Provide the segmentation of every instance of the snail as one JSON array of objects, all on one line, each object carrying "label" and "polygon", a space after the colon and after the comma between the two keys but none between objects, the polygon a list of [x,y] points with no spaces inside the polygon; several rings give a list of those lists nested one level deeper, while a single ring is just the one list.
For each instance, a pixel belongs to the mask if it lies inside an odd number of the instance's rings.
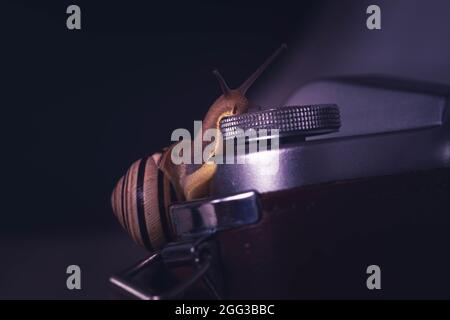
[{"label": "snail", "polygon": [[[172,202],[197,199],[208,196],[210,182],[216,171],[217,165],[213,162],[206,162],[190,170],[183,164],[173,164],[171,156],[179,143],[174,143],[160,153],[156,153],[149,157],[138,160],[132,164],[124,176],[120,178],[112,193],[111,200],[113,211],[120,223],[127,231],[135,242],[151,251],[160,249],[167,241],[171,240],[172,231],[167,209]],[[202,123],[202,132],[211,129],[219,130],[220,120],[227,116],[246,113],[251,105],[245,95],[247,91],[255,81],[280,53],[287,47],[284,43],[280,48],[267,59],[255,72],[236,89],[230,89],[223,77],[217,70],[212,71],[219,83],[222,93],[211,106],[207,112]],[[215,142],[211,156],[217,151],[218,141]],[[203,139],[198,135],[193,139]]]}]

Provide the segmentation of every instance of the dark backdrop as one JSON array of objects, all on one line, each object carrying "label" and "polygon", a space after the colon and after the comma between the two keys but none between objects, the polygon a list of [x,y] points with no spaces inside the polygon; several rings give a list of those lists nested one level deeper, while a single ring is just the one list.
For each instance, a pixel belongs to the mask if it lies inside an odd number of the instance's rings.
[{"label": "dark backdrop", "polygon": [[[0,33],[1,88],[0,102],[3,124],[2,170],[3,174],[0,249],[2,260],[0,267],[0,298],[108,298],[107,280],[110,275],[145,255],[144,251],[133,244],[112,216],[109,199],[114,183],[134,160],[168,145],[172,130],[180,127],[191,128],[194,119],[200,119],[220,91],[211,71],[218,67],[231,85],[238,85],[277,47],[294,35],[301,37],[310,17],[322,8],[317,1],[297,1],[292,3],[224,1],[179,2],[129,1],[3,1],[1,6]],[[82,273],[82,291],[70,291],[65,288],[66,267],[71,264],[81,265]],[[69,4],[80,5],[82,13],[82,31],[66,30],[66,9]]]}]

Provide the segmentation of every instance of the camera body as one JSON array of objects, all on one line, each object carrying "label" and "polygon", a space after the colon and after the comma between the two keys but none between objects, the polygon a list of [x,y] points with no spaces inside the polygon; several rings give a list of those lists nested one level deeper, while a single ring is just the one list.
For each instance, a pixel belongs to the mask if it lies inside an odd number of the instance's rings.
[{"label": "camera body", "polygon": [[[357,298],[448,298],[450,285],[448,248],[450,217],[450,129],[448,105],[449,88],[409,81],[371,77],[329,79],[312,82],[293,92],[286,102],[285,106],[294,106],[334,104],[338,106],[340,115],[339,130],[310,131],[305,130],[280,137],[278,147],[270,150],[237,154],[234,164],[219,165],[211,185],[211,198],[171,205],[169,213],[177,238],[158,253],[134,267],[112,278],[112,283],[123,292],[138,298],[190,298],[205,297],[240,299]],[[380,269],[381,287],[371,289],[367,282],[372,265]],[[271,161],[276,158],[276,170],[269,170]],[[325,127],[329,118],[322,118]],[[141,278],[133,280],[139,272]]]}]

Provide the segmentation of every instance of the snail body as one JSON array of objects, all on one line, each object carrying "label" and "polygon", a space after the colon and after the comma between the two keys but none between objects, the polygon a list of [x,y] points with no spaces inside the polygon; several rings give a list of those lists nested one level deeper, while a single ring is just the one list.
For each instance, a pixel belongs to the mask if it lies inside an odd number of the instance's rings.
[{"label": "snail body", "polygon": [[[147,158],[141,159],[133,163],[126,173],[118,182],[112,194],[111,200],[114,213],[121,224],[131,236],[135,242],[146,247],[150,251],[159,250],[171,237],[171,226],[167,211],[170,204],[175,201],[190,200],[208,196],[210,182],[216,173],[217,165],[213,162],[208,161],[200,165],[193,171],[188,169],[186,164],[174,164],[171,155],[179,142],[168,147],[161,153],[157,153]],[[217,70],[212,71],[218,80],[223,94],[217,98],[208,110],[202,122],[202,133],[209,129],[219,130],[220,120],[224,117],[248,112],[250,104],[245,95],[247,91],[254,82],[287,45],[283,45],[273,54],[240,86],[236,89],[231,89]],[[214,146],[210,157],[214,156],[220,146],[219,141],[214,141]],[[199,139],[203,149],[205,145],[201,135],[197,135],[191,143]]]}]

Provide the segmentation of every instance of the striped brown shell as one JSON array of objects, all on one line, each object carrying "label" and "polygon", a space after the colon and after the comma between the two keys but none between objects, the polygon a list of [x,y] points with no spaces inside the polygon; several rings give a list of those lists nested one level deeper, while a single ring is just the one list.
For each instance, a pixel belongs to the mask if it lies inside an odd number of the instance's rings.
[{"label": "striped brown shell", "polygon": [[160,249],[166,242],[170,234],[170,228],[167,215],[167,208],[166,204],[170,201],[170,194],[163,190],[169,190],[168,181],[164,177],[162,171],[158,169],[156,162],[158,155],[156,155],[141,159],[133,163],[125,174],[118,182],[112,193],[111,199],[113,211],[120,223],[131,236],[134,241],[152,251]]}]

